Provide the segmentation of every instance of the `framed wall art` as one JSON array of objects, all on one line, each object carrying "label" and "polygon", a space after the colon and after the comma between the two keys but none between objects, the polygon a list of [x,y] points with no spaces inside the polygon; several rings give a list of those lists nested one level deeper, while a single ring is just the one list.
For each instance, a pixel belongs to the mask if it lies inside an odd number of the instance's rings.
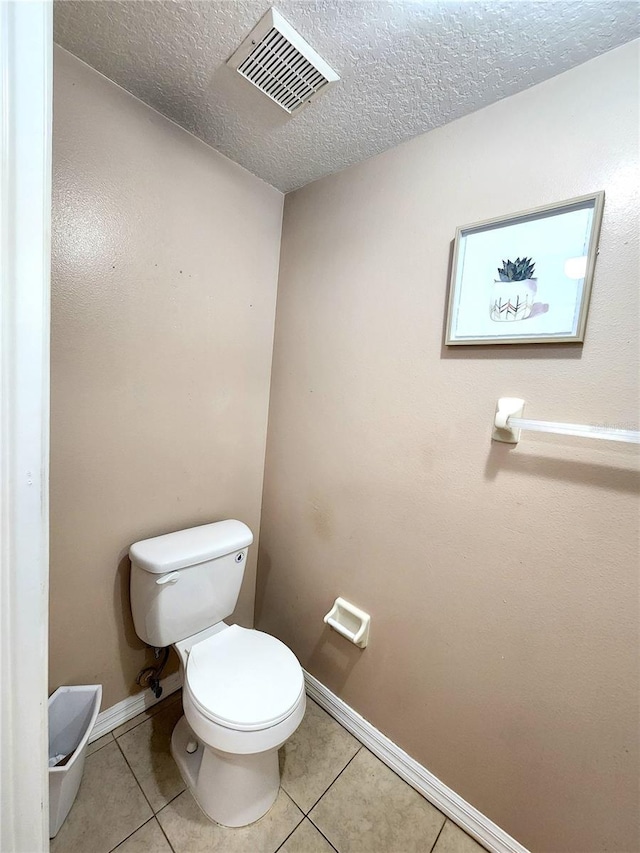
[{"label": "framed wall art", "polygon": [[457,345],[583,342],[604,203],[604,191],[555,204],[458,228],[456,232],[448,309],[446,345]]}]

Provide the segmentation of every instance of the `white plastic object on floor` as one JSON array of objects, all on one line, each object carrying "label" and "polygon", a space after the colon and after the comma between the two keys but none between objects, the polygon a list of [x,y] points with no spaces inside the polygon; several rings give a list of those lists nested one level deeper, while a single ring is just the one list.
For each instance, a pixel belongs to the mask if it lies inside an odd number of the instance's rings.
[{"label": "white plastic object on floor", "polygon": [[368,643],[371,616],[342,598],[338,597],[329,613],[324,618],[324,622],[348,640],[360,648],[365,648]]},{"label": "white plastic object on floor", "polygon": [[150,645],[160,647],[173,645],[180,656],[185,720],[178,723],[172,737],[172,755],[196,802],[211,819],[225,826],[244,826],[260,818],[276,800],[279,788],[278,750],[299,726],[304,714],[306,697],[302,670],[292,651],[273,636],[222,622],[235,610],[253,535],[247,526],[236,520],[226,520],[136,543],[131,546],[131,606],[137,635]]},{"label": "white plastic object on floor", "polygon": [[50,839],[55,837],[67,816],[75,800],[81,781],[89,738],[100,709],[102,694],[102,685],[61,686],[51,696],[48,701],[49,733],[49,759],[70,756],[63,766],[49,766],[49,803],[50,809],[49,832]]},{"label": "white plastic object on floor", "polygon": [[188,753],[185,746],[193,737],[193,733],[184,715],[173,730],[171,742],[171,753],[185,782],[202,811],[212,820],[221,825],[236,828],[251,824],[266,814],[277,798],[280,786],[278,748],[256,754],[231,754],[215,751],[201,744],[195,753]]},{"label": "white plastic object on floor", "polygon": [[[276,800],[279,788],[278,750],[299,726],[305,713],[306,695],[302,670],[293,653],[277,639],[257,631],[221,623],[174,645],[180,657],[183,678],[183,708],[185,715],[178,723],[172,735],[171,752],[184,780],[203,812],[216,823],[231,827],[244,826],[261,818]],[[190,753],[188,748],[191,741],[197,742],[197,749]]]},{"label": "white plastic object on floor", "polygon": [[[290,718],[261,731],[242,731],[228,730],[203,716],[194,705],[186,684],[183,694],[184,714],[173,731],[171,742],[171,753],[186,784],[203,812],[212,820],[224,826],[239,827],[253,823],[264,815],[276,800],[280,785],[278,750],[298,727],[304,715],[307,695],[303,692]],[[186,747],[195,738],[199,746],[194,753],[189,753]]]}]

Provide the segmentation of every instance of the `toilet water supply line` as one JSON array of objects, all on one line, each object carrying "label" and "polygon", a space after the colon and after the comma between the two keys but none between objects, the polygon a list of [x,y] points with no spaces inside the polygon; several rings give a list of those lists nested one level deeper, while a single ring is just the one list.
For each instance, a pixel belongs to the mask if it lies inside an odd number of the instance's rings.
[{"label": "toilet water supply line", "polygon": [[170,647],[154,647],[154,655],[156,659],[161,661],[158,665],[144,668],[139,672],[136,678],[136,683],[142,687],[148,687],[152,690],[157,700],[162,696],[163,689],[160,683],[160,677],[168,659]]}]

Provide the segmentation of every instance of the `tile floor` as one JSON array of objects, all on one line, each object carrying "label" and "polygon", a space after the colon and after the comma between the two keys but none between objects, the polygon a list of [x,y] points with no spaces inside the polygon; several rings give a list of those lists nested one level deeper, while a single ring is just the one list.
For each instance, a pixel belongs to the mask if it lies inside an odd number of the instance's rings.
[{"label": "tile floor", "polygon": [[249,853],[443,853],[484,853],[483,849],[376,758],[312,700],[308,700],[307,713],[299,729],[281,751],[282,789],[274,806],[266,816],[251,826],[239,829],[224,828],[207,821],[186,789],[169,751],[171,730],[181,715],[181,693],[177,693],[90,745],[79,795],[58,836],[51,842],[51,853]]}]

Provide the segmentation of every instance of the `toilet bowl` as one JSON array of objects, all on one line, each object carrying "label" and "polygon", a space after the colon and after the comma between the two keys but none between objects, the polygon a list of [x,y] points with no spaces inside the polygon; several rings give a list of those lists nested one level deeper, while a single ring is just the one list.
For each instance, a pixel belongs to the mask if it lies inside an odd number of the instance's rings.
[{"label": "toilet bowl", "polygon": [[223,622],[236,607],[252,533],[241,521],[226,520],[138,542],[131,546],[131,606],[137,635],[154,647],[174,646],[181,661],[184,715],[173,730],[171,752],[187,785],[203,812],[212,820],[229,827],[242,827],[262,817],[276,801],[280,785],[278,750],[299,726],[304,715],[306,701],[302,668],[292,651],[282,642],[268,634]]},{"label": "toilet bowl", "polygon": [[302,670],[293,653],[277,639],[259,631],[224,625],[221,630],[175,644],[182,663],[184,716],[174,730],[171,746],[172,754],[191,792],[205,814],[220,824],[232,827],[244,826],[262,817],[276,801],[280,784],[278,750],[298,727],[304,715],[306,702]]}]

